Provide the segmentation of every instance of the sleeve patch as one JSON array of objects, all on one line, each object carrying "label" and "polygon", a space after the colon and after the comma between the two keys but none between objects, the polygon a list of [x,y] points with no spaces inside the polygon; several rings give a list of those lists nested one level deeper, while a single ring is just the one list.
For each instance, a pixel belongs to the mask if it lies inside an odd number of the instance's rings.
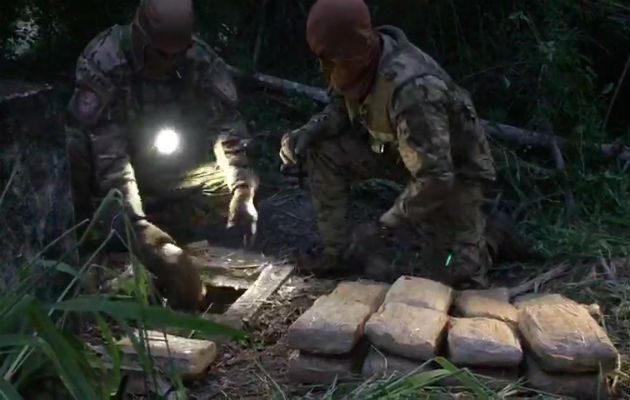
[{"label": "sleeve patch", "polygon": [[96,122],[102,109],[102,102],[99,96],[93,91],[86,88],[76,89],[70,104],[70,110],[75,117],[81,122],[85,124],[91,124]]}]

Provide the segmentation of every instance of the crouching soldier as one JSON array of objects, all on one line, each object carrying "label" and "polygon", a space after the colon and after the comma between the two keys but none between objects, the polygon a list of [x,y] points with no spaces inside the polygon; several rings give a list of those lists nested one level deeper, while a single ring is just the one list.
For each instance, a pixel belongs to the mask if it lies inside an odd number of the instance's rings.
[{"label": "crouching soldier", "polygon": [[[432,58],[410,43],[401,30],[389,25],[373,29],[368,9],[362,0],[318,0],[310,10],[306,29],[308,45],[320,61],[321,69],[330,84],[331,102],[305,125],[283,136],[280,156],[285,164],[293,164],[305,156],[319,231],[324,245],[323,252],[315,256],[302,256],[300,269],[320,275],[349,265],[343,259],[349,255],[344,251],[349,235],[347,217],[350,183],[355,180],[389,176],[407,175],[408,184],[393,205],[379,220],[382,225],[393,228],[406,224],[418,227],[426,234],[421,264],[454,285],[483,281],[484,272],[491,264],[489,249],[484,236],[485,218],[482,213],[483,185],[495,180],[495,170],[487,140],[470,97]],[[374,262],[368,250],[364,248],[360,260]]]},{"label": "crouching soldier", "polygon": [[257,216],[253,201],[258,181],[250,166],[245,151],[248,135],[246,125],[237,111],[237,93],[224,63],[208,45],[193,35],[193,14],[191,0],[142,0],[132,23],[122,26],[116,25],[97,35],[87,46],[77,61],[75,90],[69,104],[68,143],[75,210],[78,221],[90,217],[94,211],[94,204],[113,188],[122,193],[125,214],[131,222],[135,239],[134,244],[140,258],[156,277],[158,288],[162,288],[172,307],[190,309],[197,307],[202,296],[202,286],[199,274],[175,240],[185,239],[190,225],[222,220],[231,231],[250,239],[255,235]]}]

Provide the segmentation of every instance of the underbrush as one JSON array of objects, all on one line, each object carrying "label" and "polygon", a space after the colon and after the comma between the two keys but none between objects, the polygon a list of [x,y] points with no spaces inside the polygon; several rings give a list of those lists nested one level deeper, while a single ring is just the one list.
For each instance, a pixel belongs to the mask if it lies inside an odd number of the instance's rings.
[{"label": "underbrush", "polygon": [[[150,283],[146,269],[133,257],[134,283],[128,296],[115,296],[83,293],[84,283],[96,257],[116,234],[112,230],[78,268],[59,261],[43,259],[44,249],[21,268],[19,281],[0,297],[0,398],[8,400],[33,399],[67,399],[87,400],[123,398],[121,350],[115,344],[121,335],[129,337],[138,356],[138,363],[144,372],[147,385],[157,390],[157,373],[167,376],[177,386],[178,398],[186,398],[183,382],[172,365],[166,370],[158,370],[151,356],[146,334],[148,329],[166,332],[166,328],[178,328],[205,337],[220,335],[243,339],[245,334],[195,316],[173,311],[151,301]],[[92,348],[83,341],[78,328],[83,322],[96,327],[105,349],[105,357],[98,357]],[[51,299],[41,299],[32,294],[52,280],[65,279],[68,283],[58,297]],[[121,206],[120,193],[112,192],[103,202],[100,210],[113,205]],[[86,243],[93,226],[88,226],[78,243],[79,247]]]}]

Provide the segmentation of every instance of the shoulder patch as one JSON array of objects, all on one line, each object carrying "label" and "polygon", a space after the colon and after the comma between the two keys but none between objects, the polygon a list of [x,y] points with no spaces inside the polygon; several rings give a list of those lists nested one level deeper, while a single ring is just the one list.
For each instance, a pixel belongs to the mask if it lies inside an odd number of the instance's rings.
[{"label": "shoulder patch", "polygon": [[103,102],[98,94],[92,90],[87,88],[79,88],[75,90],[69,104],[69,112],[83,125],[88,126],[97,122],[104,106]]}]

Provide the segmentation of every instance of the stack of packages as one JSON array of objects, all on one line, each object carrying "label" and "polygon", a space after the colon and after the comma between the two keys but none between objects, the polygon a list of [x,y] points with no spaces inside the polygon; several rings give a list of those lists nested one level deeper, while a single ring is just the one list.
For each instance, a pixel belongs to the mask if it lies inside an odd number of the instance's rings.
[{"label": "stack of packages", "polygon": [[556,294],[551,294],[515,302],[519,312],[518,324],[524,345],[528,350],[525,360],[525,373],[528,385],[549,392],[585,399],[602,399],[609,396],[604,376],[617,367],[619,355],[604,330],[582,305]]},{"label": "stack of packages", "polygon": [[518,312],[516,308],[509,303],[509,292],[505,287],[487,290],[468,290],[459,292],[455,299],[448,337],[448,357],[456,365],[462,367],[469,367],[471,371],[490,378],[483,381],[490,386],[504,387],[508,382],[518,380],[518,368],[523,358],[523,353],[518,336],[517,330]]},{"label": "stack of packages", "polygon": [[366,346],[360,343],[363,336],[365,323],[382,303],[390,285],[366,281],[341,282],[331,294],[320,297],[311,307],[291,325],[286,336],[287,345],[294,349],[289,358],[289,378],[294,381],[305,383],[331,383],[337,379],[342,380],[350,378],[361,368],[365,354]]},{"label": "stack of packages", "polygon": [[[584,399],[605,398],[608,394],[603,377],[617,366],[619,355],[602,328],[589,313],[588,308],[557,294],[529,297],[510,304],[508,290],[504,288],[455,292],[449,287],[437,282],[422,278],[403,276],[390,286],[369,281],[343,282],[330,294],[322,297],[288,329],[287,339],[289,346],[297,350],[289,358],[289,379],[305,383],[326,383],[350,378],[359,370],[366,379],[374,375],[405,374],[419,370],[420,366],[433,367],[423,362],[444,354],[457,366],[466,367],[476,374],[490,387],[501,388],[519,378],[519,373],[523,368],[527,386],[545,391]],[[446,385],[460,384],[455,378],[447,378],[442,383]],[[364,333],[369,342],[360,340]]]},{"label": "stack of packages", "polygon": [[366,324],[366,335],[372,346],[362,368],[363,377],[368,377],[376,374],[407,373],[417,369],[422,362],[435,357],[439,352],[445,337],[449,318],[447,314],[453,299],[453,290],[449,287],[434,281],[421,278],[401,276],[391,287],[385,298],[384,303]]}]

